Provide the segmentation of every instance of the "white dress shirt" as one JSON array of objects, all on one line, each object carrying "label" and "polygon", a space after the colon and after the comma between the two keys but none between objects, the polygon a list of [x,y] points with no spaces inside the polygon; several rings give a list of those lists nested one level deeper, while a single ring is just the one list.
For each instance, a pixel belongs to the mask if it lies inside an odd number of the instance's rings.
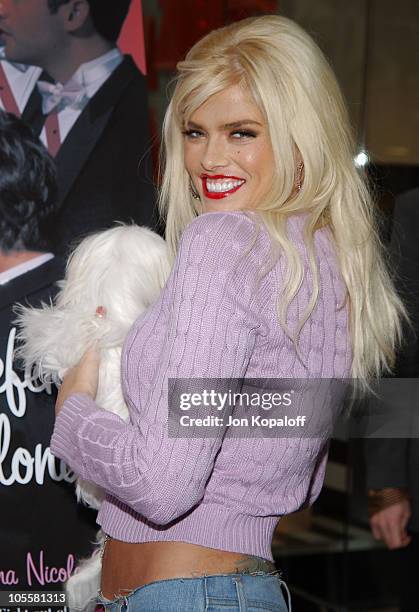
[{"label": "white dress shirt", "polygon": [[35,257],[29,260],[15,266],[5,271],[0,273],[0,286],[3,285],[17,277],[22,275],[29,271],[34,269],[40,266],[48,261],[54,257],[54,255],[50,253],[46,253]]},{"label": "white dress shirt", "polygon": [[[20,112],[22,112],[25,107],[30,96],[42,71],[41,68],[14,63],[7,61],[4,55],[4,47],[0,47],[0,60],[11,89]],[[1,100],[0,98],[0,109],[5,110]]]},{"label": "white dress shirt", "polygon": [[[93,60],[80,65],[77,70],[65,85],[83,90],[85,95],[75,105],[63,106],[58,106],[58,118],[61,142],[62,144],[80,115],[89,101],[97,92],[123,60],[123,56],[117,47],[105,54]],[[40,136],[42,142],[47,145],[45,129],[43,129]]]}]

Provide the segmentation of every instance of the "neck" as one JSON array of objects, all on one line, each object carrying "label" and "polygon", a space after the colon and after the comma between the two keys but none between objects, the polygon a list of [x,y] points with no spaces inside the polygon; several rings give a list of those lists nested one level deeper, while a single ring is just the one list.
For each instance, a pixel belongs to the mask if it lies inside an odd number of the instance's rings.
[{"label": "neck", "polygon": [[25,262],[35,258],[43,254],[44,253],[33,251],[13,251],[5,252],[0,250],[0,273],[4,272]]},{"label": "neck", "polygon": [[93,60],[103,55],[115,47],[114,45],[99,36],[93,36],[84,39],[78,38],[70,41],[68,45],[60,49],[59,53],[50,53],[41,67],[56,81],[65,84],[72,76],[82,64]]}]

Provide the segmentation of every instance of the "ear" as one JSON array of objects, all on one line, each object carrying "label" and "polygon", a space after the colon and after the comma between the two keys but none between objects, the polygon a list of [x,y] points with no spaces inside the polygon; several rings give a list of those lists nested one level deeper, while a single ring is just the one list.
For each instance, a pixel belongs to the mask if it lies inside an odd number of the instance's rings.
[{"label": "ear", "polygon": [[90,7],[87,0],[71,0],[64,4],[60,5],[58,12],[59,12],[62,19],[65,30],[70,33],[78,30],[84,26],[90,15]]}]

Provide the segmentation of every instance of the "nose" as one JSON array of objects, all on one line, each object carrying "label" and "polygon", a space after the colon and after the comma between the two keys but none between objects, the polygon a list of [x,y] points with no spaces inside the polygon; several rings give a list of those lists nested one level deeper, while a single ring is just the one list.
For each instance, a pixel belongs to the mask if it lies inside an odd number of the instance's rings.
[{"label": "nose", "polygon": [[213,171],[218,168],[228,166],[228,152],[226,144],[220,136],[216,136],[208,139],[201,161],[202,168],[207,171]]}]

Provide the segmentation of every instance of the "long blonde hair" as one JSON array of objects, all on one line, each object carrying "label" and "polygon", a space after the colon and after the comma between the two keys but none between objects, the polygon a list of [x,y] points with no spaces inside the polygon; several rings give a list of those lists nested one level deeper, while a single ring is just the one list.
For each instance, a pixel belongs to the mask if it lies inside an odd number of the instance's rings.
[{"label": "long blonde hair", "polygon": [[[354,165],[355,148],[345,104],[334,74],[320,49],[306,32],[291,20],[280,16],[264,16],[244,20],[214,31],[198,42],[178,65],[178,75],[175,90],[166,114],[163,131],[163,151],[160,208],[166,219],[166,235],[172,251],[176,251],[180,235],[197,213],[189,188],[189,177],[183,162],[183,127],[193,113],[211,96],[235,84],[244,85],[267,119],[276,167],[276,174],[270,193],[256,206],[266,226],[287,257],[288,270],[279,304],[279,321],[284,324],[288,306],[303,282],[303,266],[298,252],[287,236],[285,220],[292,215],[308,212],[305,233],[313,279],[312,299],[300,322],[299,332],[316,305],[319,289],[318,275],[314,247],[314,232],[325,225],[331,230],[343,279],[347,287],[353,355],[352,376],[365,381],[391,369],[401,333],[401,320],[404,310],[384,263],[382,247],[377,234],[372,200],[364,178]],[[298,159],[304,166],[301,190],[296,192]]]}]

